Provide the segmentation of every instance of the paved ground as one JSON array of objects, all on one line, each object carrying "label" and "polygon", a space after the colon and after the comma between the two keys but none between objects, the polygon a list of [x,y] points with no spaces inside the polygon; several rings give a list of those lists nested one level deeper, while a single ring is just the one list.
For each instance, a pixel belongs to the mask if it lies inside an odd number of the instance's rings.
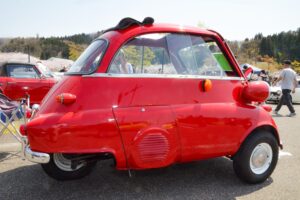
[{"label": "paved ground", "polygon": [[296,200],[300,199],[300,149],[299,145],[300,137],[300,105],[296,105],[297,116],[292,118],[284,117],[288,112],[285,106],[281,112],[282,116],[278,116],[274,118],[279,128],[284,145],[284,149],[281,153],[280,159],[276,169],[270,178],[262,184],[254,185],[249,185],[242,182],[235,176],[232,167],[232,162],[225,158],[221,158],[185,164],[176,165],[163,169],[143,171],[135,172],[134,178],[128,178],[128,173],[116,171],[110,167],[110,163],[107,162],[99,163],[91,175],[83,179],[69,182],[58,182],[46,176],[39,165],[20,160],[18,152],[13,152],[18,149],[13,138],[6,136],[0,139],[0,199],[92,199],[206,199],[257,199],[283,199]]}]

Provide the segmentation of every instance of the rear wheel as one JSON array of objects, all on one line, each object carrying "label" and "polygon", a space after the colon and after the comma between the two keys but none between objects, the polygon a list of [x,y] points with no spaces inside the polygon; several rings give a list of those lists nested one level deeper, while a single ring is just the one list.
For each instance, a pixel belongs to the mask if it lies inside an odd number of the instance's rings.
[{"label": "rear wheel", "polygon": [[45,172],[51,177],[58,180],[70,180],[82,178],[90,173],[96,163],[95,161],[91,162],[84,160],[78,161],[75,166],[74,163],[74,158],[76,158],[76,155],[72,155],[59,153],[55,153],[50,156],[50,162],[46,164],[42,164],[42,167]]},{"label": "rear wheel", "polygon": [[239,149],[238,153],[234,156],[233,160],[233,164],[234,170],[238,177],[242,180],[249,183],[259,183],[265,181],[272,173],[276,166],[278,159],[278,143],[276,139],[272,133],[261,131],[249,136]]}]

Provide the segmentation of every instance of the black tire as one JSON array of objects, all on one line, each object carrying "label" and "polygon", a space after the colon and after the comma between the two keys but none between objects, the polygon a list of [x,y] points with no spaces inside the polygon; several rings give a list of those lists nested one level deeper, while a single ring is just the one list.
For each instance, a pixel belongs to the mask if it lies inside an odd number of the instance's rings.
[{"label": "black tire", "polygon": [[45,172],[51,177],[57,180],[64,181],[78,179],[82,178],[89,174],[92,170],[96,164],[96,162],[83,162],[77,166],[77,169],[71,169],[71,165],[69,171],[68,169],[64,169],[64,166],[62,167],[58,164],[56,164],[60,162],[62,163],[58,158],[67,160],[67,164],[63,164],[63,165],[68,166],[69,162],[71,163],[69,158],[68,160],[68,154],[51,154],[49,163],[45,164],[42,164],[42,167]]},{"label": "black tire", "polygon": [[[246,139],[233,159],[233,167],[236,174],[241,180],[251,184],[260,183],[266,180],[272,173],[276,166],[278,159],[278,155],[279,151],[278,147],[278,143],[274,135],[269,132],[264,131],[260,131],[251,135]],[[251,155],[253,156],[251,160]]]}]

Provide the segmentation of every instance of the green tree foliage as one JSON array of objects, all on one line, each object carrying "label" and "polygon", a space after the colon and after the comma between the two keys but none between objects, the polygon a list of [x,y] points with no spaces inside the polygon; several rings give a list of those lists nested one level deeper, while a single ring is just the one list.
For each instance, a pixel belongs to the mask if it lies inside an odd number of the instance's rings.
[{"label": "green tree foliage", "polygon": [[40,43],[41,41],[41,47],[42,51],[40,57],[41,59],[45,60],[51,58],[49,57],[54,57],[69,58],[69,48],[67,44],[65,42],[58,38],[50,37],[52,38],[41,38]]},{"label": "green tree foliage", "polygon": [[147,47],[145,47],[144,50],[144,66],[150,66],[152,62],[153,58],[154,60],[155,55],[151,48]]},{"label": "green tree foliage", "polygon": [[260,67],[269,70],[278,70],[282,66],[281,62],[285,59],[289,59],[294,61],[293,66],[298,69],[297,64],[300,60],[300,28],[297,29],[299,30],[295,31],[282,32],[278,34],[275,34],[264,37],[261,33],[257,34],[253,39],[246,39],[242,42],[232,41],[228,41],[229,45],[236,56],[239,63],[249,63]]},{"label": "green tree foliage", "polygon": [[3,45],[1,49],[2,52],[19,52],[28,53],[28,51],[31,55],[38,56],[41,52],[41,48],[39,42],[39,40],[35,38],[17,38],[10,40],[7,44]]},{"label": "green tree foliage", "polygon": [[153,48],[152,50],[155,56],[153,60],[152,58],[151,64],[159,64],[159,65],[163,64],[170,63],[170,60],[168,55],[166,55],[166,53],[165,49],[161,48]]},{"label": "green tree foliage", "polygon": [[90,44],[94,38],[90,35],[82,33],[83,34],[77,34],[70,36],[66,36],[60,39],[64,40],[67,40],[72,42],[76,44]]},{"label": "green tree foliage", "polygon": [[144,66],[142,67],[150,66],[152,63],[155,56],[154,52],[149,47],[135,46],[128,46],[124,48],[124,49],[127,61],[135,66]]},{"label": "green tree foliage", "polygon": [[300,73],[300,62],[295,60],[292,62],[292,65],[294,69],[297,73]]},{"label": "green tree foliage", "polygon": [[68,45],[69,51],[69,59],[73,60],[74,61],[78,58],[87,46],[88,45],[81,44],[81,45],[70,41],[66,41],[64,42]]},{"label": "green tree foliage", "polygon": [[278,62],[282,61],[283,59],[300,60],[300,28],[297,29],[299,30],[295,31],[282,32],[278,34],[274,34],[271,36],[263,37],[260,44],[259,48],[260,52],[259,52],[262,56],[265,55],[276,58]]}]

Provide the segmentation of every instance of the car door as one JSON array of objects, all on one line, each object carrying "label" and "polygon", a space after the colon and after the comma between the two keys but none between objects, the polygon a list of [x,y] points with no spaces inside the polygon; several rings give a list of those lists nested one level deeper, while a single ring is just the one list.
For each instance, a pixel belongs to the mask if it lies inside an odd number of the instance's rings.
[{"label": "car door", "polygon": [[49,81],[46,79],[41,78],[40,75],[39,71],[36,69],[34,65],[24,64],[7,64],[6,66],[7,76],[8,76],[7,81],[7,85],[5,93],[12,99],[15,100],[20,100],[21,98],[25,98],[28,94],[30,97],[31,103],[39,103],[48,91],[49,89]]},{"label": "car door", "polygon": [[169,38],[168,45],[171,57],[177,65],[180,65],[180,71],[188,76],[175,80],[178,85],[177,90],[182,90],[182,102],[179,104],[173,104],[172,109],[175,115],[181,140],[181,145],[182,161],[187,161],[226,155],[236,150],[239,144],[239,137],[250,127],[251,121],[246,117],[242,117],[246,109],[237,102],[236,94],[237,88],[241,87],[242,82],[236,71],[232,66],[217,42],[213,37],[203,37],[199,35],[185,35],[176,35]]}]

